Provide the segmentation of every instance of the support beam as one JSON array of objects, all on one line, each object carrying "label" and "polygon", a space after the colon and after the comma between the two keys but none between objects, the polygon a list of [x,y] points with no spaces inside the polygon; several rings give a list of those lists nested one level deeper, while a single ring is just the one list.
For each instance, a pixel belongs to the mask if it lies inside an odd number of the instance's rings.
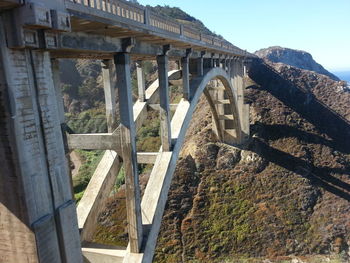
[{"label": "support beam", "polygon": [[119,128],[113,133],[106,133],[84,134],[69,134],[67,137],[68,148],[72,150],[74,149],[95,150],[114,150],[121,154],[121,147],[119,139]]},{"label": "support beam", "polygon": [[[148,104],[147,107],[148,105],[150,109],[158,111],[160,110],[160,105],[158,104]],[[178,105],[179,104],[169,104],[170,111],[175,111],[177,109]]]},{"label": "support beam", "polygon": [[202,76],[203,76],[204,70],[203,57],[205,54],[205,52],[201,52],[201,54],[199,58],[197,58],[197,77]]},{"label": "support beam", "polygon": [[159,152],[138,152],[137,155],[138,163],[141,164],[154,164],[158,155],[159,155]]},{"label": "support beam", "polygon": [[242,140],[241,143],[243,143],[243,139],[244,140],[248,139],[250,133],[249,128],[249,105],[244,104],[245,87],[244,78],[244,69],[243,60],[240,58],[235,58],[234,61],[233,66],[233,70],[231,67],[232,76],[232,80],[235,92],[236,92],[237,100],[237,106],[240,118],[240,122],[242,129],[242,137],[241,135]]},{"label": "support beam", "polygon": [[181,58],[182,71],[183,87],[183,98],[186,100],[190,100],[190,91],[189,86],[190,88],[189,81],[189,58],[192,52],[192,49],[187,49],[186,52],[186,56]]},{"label": "support beam", "polygon": [[139,253],[140,251],[142,240],[142,230],[140,189],[137,165],[136,146],[136,136],[135,125],[133,116],[132,93],[130,70],[130,57],[129,53],[124,52],[122,53],[117,53],[114,57],[117,75],[117,86],[119,98],[120,120],[121,124],[120,135],[123,161],[124,165],[125,173],[126,193],[128,228],[130,247],[130,251],[133,253]]},{"label": "support beam", "polygon": [[105,98],[106,112],[107,124],[108,132],[110,133],[114,131],[117,127],[116,118],[116,108],[115,83],[116,79],[115,78],[115,68],[114,64],[112,60],[102,60],[101,65],[102,69],[103,81],[104,92]]},{"label": "support beam", "polygon": [[159,86],[160,108],[160,117],[161,137],[162,147],[163,151],[170,151],[172,146],[171,145],[171,137],[170,118],[169,97],[168,74],[168,55],[162,55],[158,56],[157,55],[158,71]]},{"label": "support beam", "polygon": [[142,66],[143,66],[142,61],[136,61],[136,70],[137,76],[138,94],[138,98],[140,102],[145,102],[145,77],[144,72]]},{"label": "support beam", "polygon": [[234,116],[231,114],[227,114],[223,115],[219,115],[218,118],[219,116],[219,120],[234,120]]},{"label": "support beam", "polygon": [[232,59],[230,57],[227,61],[227,72],[229,75],[230,77],[231,71],[231,63]]},{"label": "support beam", "polygon": [[213,130],[214,132],[217,136],[219,140],[219,141],[223,141],[224,136],[223,131],[223,127],[220,126],[220,122],[218,116],[216,107],[214,102],[211,96],[211,94],[208,88],[205,88],[203,92],[211,109],[212,114],[213,126]]},{"label": "support beam", "polygon": [[77,207],[78,221],[78,225],[81,232],[81,241],[91,241],[97,225],[96,224],[99,215],[105,206],[105,201],[110,194],[115,184],[117,174],[118,174],[122,164],[119,160],[117,153],[113,151],[107,150],[104,154],[101,160],[93,174],[81,200],[80,201]]}]

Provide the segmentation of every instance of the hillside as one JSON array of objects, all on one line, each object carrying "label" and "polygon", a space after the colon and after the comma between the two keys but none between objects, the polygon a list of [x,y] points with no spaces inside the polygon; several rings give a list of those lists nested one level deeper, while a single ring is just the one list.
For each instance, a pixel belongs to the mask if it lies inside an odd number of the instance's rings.
[{"label": "hillside", "polygon": [[171,7],[167,5],[163,6],[158,5],[154,7],[150,6],[146,6],[152,9],[151,10],[158,14],[160,14],[167,17],[170,17],[184,24],[190,25],[190,26],[199,31],[205,34],[212,35],[217,37],[222,38],[222,36],[218,35],[207,28],[201,21],[190,15],[185,12],[179,8],[177,7]]},{"label": "hillside", "polygon": [[[251,123],[252,139],[244,150],[213,142],[209,126],[198,112],[195,118],[175,174],[159,239],[156,262],[221,262],[225,259],[255,257],[266,257],[272,259],[292,259],[293,255],[302,256],[321,254],[340,254],[341,262],[347,262],[348,241],[350,236],[350,219],[349,215],[350,167],[349,125],[350,117],[350,93],[342,88],[341,84],[321,75],[279,64],[266,65],[257,61],[250,70],[250,78],[257,82],[247,87],[247,100],[251,105]],[[299,88],[305,89],[314,95],[313,101],[308,101],[309,95],[298,94]],[[345,117],[346,120],[329,110],[326,105]],[[316,103],[322,101],[323,109]],[[323,127],[327,121],[331,127]]]},{"label": "hillside", "polygon": [[334,80],[339,81],[339,78],[325,69],[324,67],[316,62],[310,54],[304,51],[285,48],[277,46],[261,49],[255,52],[255,56],[256,55],[271,62],[277,63],[279,62],[296,67],[316,72],[327,76]]},{"label": "hillside", "polygon": [[[342,84],[322,75],[281,64],[266,65],[261,61],[257,61],[250,70],[250,78],[246,96],[251,106],[250,114],[252,139],[243,150],[216,141],[211,131],[211,116],[208,105],[203,98],[198,106],[177,166],[168,199],[154,262],[165,262],[238,262],[236,258],[266,258],[280,262],[298,256],[301,262],[327,262],[329,257],[336,258],[340,262],[347,262],[350,233],[350,193],[350,149],[348,139],[349,133],[350,107],[346,102],[350,101],[350,94]],[[122,188],[115,196],[111,198],[106,210],[101,214],[99,230],[94,241],[99,241],[108,235],[109,244],[126,244],[125,215],[121,209],[125,197]],[[142,180],[143,187],[148,179],[146,174]],[[113,220],[107,219],[105,215],[112,215]],[[263,262],[257,259],[250,262]],[[321,259],[317,255],[325,255]]]}]

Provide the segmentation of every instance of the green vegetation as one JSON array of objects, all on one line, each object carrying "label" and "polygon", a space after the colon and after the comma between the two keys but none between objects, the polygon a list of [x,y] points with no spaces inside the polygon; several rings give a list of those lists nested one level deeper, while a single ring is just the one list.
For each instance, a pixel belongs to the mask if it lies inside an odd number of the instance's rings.
[{"label": "green vegetation", "polygon": [[65,116],[67,125],[72,129],[74,133],[100,133],[107,132],[107,125],[106,121],[105,110],[101,107],[99,108],[98,108],[87,110],[77,114],[68,113],[67,112]]},{"label": "green vegetation", "polygon": [[122,166],[117,176],[115,184],[115,193],[125,182],[125,173],[124,166]]},{"label": "green vegetation", "polygon": [[77,175],[73,178],[73,185],[74,195],[77,202],[79,202],[82,197],[85,190],[90,180],[92,175],[101,159],[103,155],[104,151],[99,150],[93,151],[80,150],[76,150],[82,159],[82,165],[79,170]]},{"label": "green vegetation", "polygon": [[158,5],[154,7],[148,6],[148,7],[152,9],[155,13],[160,14],[164,16],[173,18],[180,21],[181,22],[189,25],[195,29],[205,34],[212,35],[217,37],[222,38],[222,36],[218,35],[211,31],[199,20],[191,16],[179,8],[177,7],[171,7],[167,5],[163,6]]}]

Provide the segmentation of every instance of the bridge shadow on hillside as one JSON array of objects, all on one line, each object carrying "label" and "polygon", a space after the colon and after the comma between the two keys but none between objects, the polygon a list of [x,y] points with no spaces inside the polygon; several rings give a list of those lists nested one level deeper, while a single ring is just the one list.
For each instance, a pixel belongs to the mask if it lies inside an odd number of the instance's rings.
[{"label": "bridge shadow on hillside", "polygon": [[295,127],[287,125],[279,124],[275,124],[271,125],[258,122],[256,122],[254,126],[258,126],[258,127],[262,128],[264,134],[263,138],[267,138],[270,140],[276,140],[281,138],[285,138],[289,137],[298,139],[302,143],[321,144],[330,148],[335,151],[341,152],[345,154],[350,154],[350,148],[344,149],[344,147],[338,147],[338,145],[335,145],[333,140],[327,139],[319,135],[304,131]]},{"label": "bridge shadow on hillside", "polygon": [[254,139],[251,145],[255,145],[250,150],[254,151],[268,161],[276,164],[309,180],[312,185],[321,187],[327,191],[332,193],[337,196],[350,201],[350,184],[341,180],[335,176],[331,175],[333,173],[350,175],[348,169],[333,168],[327,167],[317,167],[309,162],[291,155],[287,153],[277,149],[270,146],[266,143],[259,139]]},{"label": "bridge shadow on hillside", "polygon": [[249,71],[249,77],[262,87],[259,88],[267,91],[301,116],[311,123],[322,133],[326,134],[332,139],[331,143],[333,148],[335,147],[340,151],[349,153],[350,145],[350,122],[323,103],[315,98],[315,97],[311,92],[296,85],[290,81],[284,78],[276,71],[271,67],[262,61],[257,59],[253,63]]}]

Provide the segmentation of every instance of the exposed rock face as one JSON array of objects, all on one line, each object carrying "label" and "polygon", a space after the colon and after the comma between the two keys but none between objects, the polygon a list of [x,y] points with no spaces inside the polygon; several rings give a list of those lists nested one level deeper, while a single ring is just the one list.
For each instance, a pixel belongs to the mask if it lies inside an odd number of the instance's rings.
[{"label": "exposed rock face", "polygon": [[269,61],[276,63],[280,62],[285,64],[304,69],[316,72],[327,76],[334,80],[338,80],[340,79],[325,69],[312,58],[311,54],[304,51],[296,50],[287,48],[283,48],[278,46],[270,47],[269,48],[261,49],[255,52],[256,55]]}]

